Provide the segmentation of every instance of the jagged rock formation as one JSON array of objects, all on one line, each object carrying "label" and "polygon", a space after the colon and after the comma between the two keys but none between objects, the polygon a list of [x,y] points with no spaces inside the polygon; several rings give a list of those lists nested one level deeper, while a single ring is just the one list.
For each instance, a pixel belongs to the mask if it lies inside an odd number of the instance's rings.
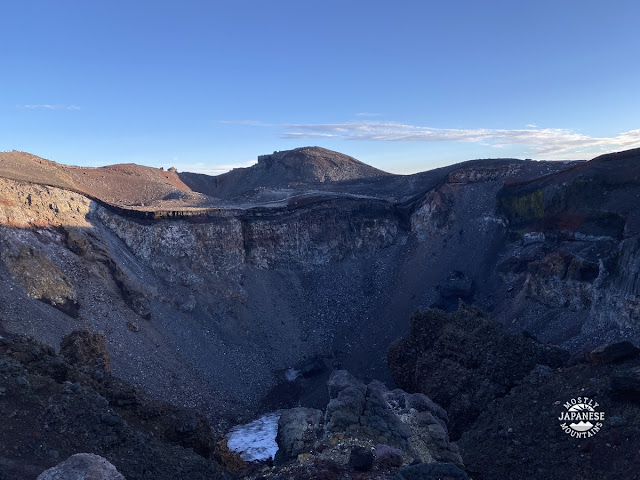
[{"label": "jagged rock formation", "polygon": [[63,338],[60,347],[60,354],[69,362],[75,365],[87,367],[90,369],[98,369],[107,372],[110,370],[110,357],[106,349],[106,342],[103,335],[85,330],[76,330]]},{"label": "jagged rock formation", "polygon": [[[426,393],[446,407],[456,441],[470,477],[481,480],[512,477],[515,468],[521,478],[577,479],[600,478],[638,478],[637,450],[640,445],[639,362],[637,348],[626,341],[599,347],[585,355],[574,355],[571,359],[556,348],[542,345],[529,336],[508,334],[494,321],[477,309],[461,306],[457,313],[447,314],[438,310],[415,314],[411,319],[409,335],[393,344],[389,350],[389,363],[396,381],[408,390]],[[565,402],[578,397],[587,397],[594,400],[606,414],[602,427],[594,435],[581,439],[573,438],[562,430],[559,418]]]},{"label": "jagged rock formation", "polygon": [[285,411],[279,419],[277,440],[279,448],[275,461],[280,464],[295,459],[301,454],[307,454],[320,450],[317,446],[329,443],[336,438],[348,438],[377,445],[386,445],[400,449],[409,461],[416,460],[422,462],[444,461],[463,466],[456,445],[449,441],[447,429],[447,412],[423,394],[408,394],[400,390],[390,391],[377,380],[366,385],[342,369],[332,372],[328,385],[330,400],[323,415],[319,410],[300,408]]},{"label": "jagged rock formation", "polygon": [[461,305],[457,312],[448,314],[440,310],[417,312],[411,317],[407,336],[398,340],[391,345],[388,352],[388,364],[396,384],[410,392],[421,392],[428,395],[445,408],[451,417],[452,435],[456,439],[470,426],[491,401],[505,395],[534,368],[544,372],[563,365],[569,357],[566,351],[540,344],[530,337],[506,333],[501,325],[479,310]]},{"label": "jagged rock formation", "polygon": [[[505,258],[498,266],[501,277],[508,286],[521,291],[512,307],[497,316],[504,321],[508,317],[520,317],[519,325],[543,337],[550,337],[553,332],[565,332],[565,338],[577,327],[572,319],[579,315],[586,319],[580,325],[582,337],[592,336],[591,347],[612,340],[603,327],[607,323],[611,328],[629,332],[633,331],[640,316],[638,275],[640,271],[639,255],[640,215],[639,205],[640,149],[605,155],[553,175],[523,182],[508,182],[498,195],[498,211],[504,215],[513,233],[521,236],[522,240],[507,246]],[[567,346],[577,348],[586,341],[580,336],[572,341],[567,338]]]},{"label": "jagged rock formation", "polygon": [[282,464],[297,458],[301,454],[306,453],[322,438],[323,432],[323,412],[319,410],[301,407],[296,408],[283,411],[279,418],[278,423],[278,431],[276,437],[277,446],[279,447],[274,459],[275,464]]},{"label": "jagged rock formation", "polygon": [[42,301],[56,308],[74,318],[78,317],[78,309],[77,294],[74,286],[68,277],[50,260],[33,247],[9,243],[0,255],[9,271],[29,297]]},{"label": "jagged rock formation", "polygon": [[[638,271],[640,264],[635,151],[588,162],[531,162],[506,159],[473,161],[411,176],[379,174],[335,153],[304,149],[263,160],[253,169],[256,185],[245,193],[219,190],[215,199],[182,174],[129,165],[90,169],[64,166],[18,152],[0,155],[0,322],[6,331],[29,334],[53,346],[66,334],[83,325],[104,333],[113,372],[159,396],[203,409],[214,423],[232,421],[284,403],[286,407],[298,402],[293,392],[308,392],[305,403],[316,408],[327,404],[324,386],[329,369],[288,381],[287,374],[318,358],[331,367],[345,368],[369,379],[391,380],[383,358],[389,344],[406,333],[406,319],[415,310],[436,306],[449,310],[457,308],[459,298],[482,307],[512,331],[525,329],[541,339],[578,351],[618,339],[638,337]],[[290,161],[307,174],[291,168],[288,184],[271,186],[267,170]],[[48,272],[46,286],[30,286],[27,280],[33,254]],[[599,199],[581,210],[579,204],[587,196]],[[582,177],[589,193],[570,182]],[[332,170],[334,164],[347,169],[344,178]],[[67,298],[74,309],[57,309]]]},{"label": "jagged rock formation", "polygon": [[[327,384],[330,400],[325,411],[305,408],[295,408],[282,412],[278,424],[277,442],[279,448],[275,458],[276,468],[266,466],[252,473],[252,478],[290,479],[297,478],[348,478],[373,479],[390,478],[396,474],[401,478],[420,478],[416,472],[448,473],[457,478],[465,478],[462,461],[456,445],[449,440],[447,429],[447,412],[423,394],[408,394],[398,389],[390,391],[380,382],[374,381],[366,385],[344,370],[337,370],[332,372]],[[400,468],[408,463],[425,465],[421,467]]]}]

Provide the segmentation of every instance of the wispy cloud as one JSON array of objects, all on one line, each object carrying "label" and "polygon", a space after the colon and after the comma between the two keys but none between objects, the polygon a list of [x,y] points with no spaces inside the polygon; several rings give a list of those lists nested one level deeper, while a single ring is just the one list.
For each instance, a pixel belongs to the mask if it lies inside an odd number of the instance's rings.
[{"label": "wispy cloud", "polygon": [[379,113],[374,113],[360,112],[361,113],[356,113],[356,116],[363,117],[374,117],[382,115]]},{"label": "wispy cloud", "polygon": [[23,109],[35,110],[39,109],[48,110],[81,110],[81,107],[76,105],[44,104],[25,104],[23,105],[17,105],[16,108]]},{"label": "wispy cloud", "polygon": [[636,147],[640,146],[640,129],[627,131],[612,137],[595,137],[582,134],[570,129],[544,128],[530,127],[526,129],[453,129],[418,126],[392,122],[377,122],[370,121],[327,124],[296,124],[284,125],[285,131],[283,138],[337,138],[349,140],[400,142],[451,142],[488,143],[493,146],[520,145],[529,146],[540,155],[552,156],[562,153],[568,153],[580,149],[616,150]]}]

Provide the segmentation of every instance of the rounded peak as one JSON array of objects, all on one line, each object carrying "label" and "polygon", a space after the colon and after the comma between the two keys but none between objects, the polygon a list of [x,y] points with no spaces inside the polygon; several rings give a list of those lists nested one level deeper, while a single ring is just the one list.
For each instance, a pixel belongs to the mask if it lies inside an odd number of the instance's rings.
[{"label": "rounded peak", "polygon": [[269,170],[274,169],[283,169],[287,171],[288,181],[299,182],[327,182],[377,177],[392,175],[388,173],[366,164],[350,156],[317,146],[309,146],[283,151],[276,151],[272,154],[258,156],[257,169]]}]

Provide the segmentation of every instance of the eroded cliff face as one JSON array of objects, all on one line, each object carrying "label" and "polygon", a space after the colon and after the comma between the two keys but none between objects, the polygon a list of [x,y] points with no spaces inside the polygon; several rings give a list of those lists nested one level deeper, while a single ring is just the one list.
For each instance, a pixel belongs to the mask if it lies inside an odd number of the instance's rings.
[{"label": "eroded cliff face", "polygon": [[[3,325],[7,330],[26,333],[54,344],[73,328],[83,324],[106,334],[114,359],[114,370],[157,394],[170,395],[175,402],[199,405],[209,411],[237,412],[250,405],[255,408],[272,387],[284,379],[284,371],[309,358],[320,355],[332,356],[333,323],[341,310],[328,315],[325,299],[314,295],[314,268],[329,269],[342,262],[353,263],[349,268],[356,269],[358,263],[395,244],[400,233],[392,206],[383,202],[315,202],[300,208],[282,208],[271,211],[222,210],[197,219],[153,221],[121,215],[122,210],[109,208],[72,192],[2,179],[0,189],[3,195],[1,235],[5,293],[1,309]],[[360,287],[357,283],[344,292],[340,302],[347,303]],[[328,280],[329,291],[350,280],[339,274],[339,282]],[[74,313],[67,308],[66,301],[73,303]],[[323,318],[316,323],[314,316],[320,313]],[[58,310],[31,299],[44,301]]]},{"label": "eroded cliff face", "polygon": [[[177,403],[203,408],[214,422],[252,414],[283,402],[320,406],[326,403],[325,380],[332,368],[343,367],[366,379],[390,380],[384,357],[389,344],[406,333],[408,317],[416,310],[434,306],[455,311],[460,299],[488,311],[510,330],[527,330],[544,340],[578,350],[619,337],[638,335],[640,245],[637,232],[628,226],[635,209],[571,212],[577,193],[561,193],[564,184],[531,185],[532,179],[564,174],[570,164],[499,161],[467,165],[443,173],[437,183],[430,177],[406,177],[407,189],[417,193],[401,204],[382,196],[314,194],[269,206],[205,209],[182,217],[171,211],[135,213],[56,188],[0,179],[0,322],[5,330],[32,335],[52,345],[81,324],[105,334],[115,373]],[[529,182],[524,189],[504,191],[508,182]],[[62,293],[74,306],[75,312],[59,307]],[[28,280],[30,275],[46,280],[45,285]],[[561,206],[554,198],[572,199]]]},{"label": "eroded cliff face", "polygon": [[[224,210],[209,214],[205,219],[189,221],[142,222],[115,214],[104,207],[97,211],[97,218],[119,236],[138,258],[157,269],[171,275],[171,279],[181,281],[190,286],[198,279],[179,278],[178,272],[193,270],[209,274],[234,276],[244,264],[266,269],[288,266],[304,268],[338,262],[365,252],[374,252],[395,243],[398,232],[398,222],[390,205],[379,202],[356,202],[344,200],[337,202],[322,202],[302,208],[281,208],[271,212],[244,210]],[[187,263],[172,267],[174,261]]]}]

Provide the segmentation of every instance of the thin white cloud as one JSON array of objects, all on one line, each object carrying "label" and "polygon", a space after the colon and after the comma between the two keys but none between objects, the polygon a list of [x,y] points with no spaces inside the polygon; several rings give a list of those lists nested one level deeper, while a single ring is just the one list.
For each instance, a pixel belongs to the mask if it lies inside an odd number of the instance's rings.
[{"label": "thin white cloud", "polygon": [[356,113],[356,116],[363,117],[372,117],[379,116],[382,114],[378,113],[374,113],[360,112],[361,113]]},{"label": "thin white cloud", "polygon": [[65,105],[43,104],[26,104],[22,105],[17,105],[16,108],[23,109],[35,110],[39,109],[50,110],[81,110],[81,107],[74,105]]},{"label": "thin white cloud", "polygon": [[525,126],[525,127],[532,128],[537,128],[537,125],[535,124],[528,124],[526,125]]},{"label": "thin white cloud", "polygon": [[287,130],[282,137],[299,139],[312,138],[337,138],[349,140],[400,142],[461,142],[497,145],[523,145],[531,147],[537,154],[544,156],[552,156],[562,153],[570,153],[578,149],[619,150],[640,146],[640,129],[627,131],[612,137],[594,137],[576,132],[570,129],[545,128],[509,129],[453,129],[425,127],[392,122],[361,122],[326,124],[292,124],[282,126]]}]

